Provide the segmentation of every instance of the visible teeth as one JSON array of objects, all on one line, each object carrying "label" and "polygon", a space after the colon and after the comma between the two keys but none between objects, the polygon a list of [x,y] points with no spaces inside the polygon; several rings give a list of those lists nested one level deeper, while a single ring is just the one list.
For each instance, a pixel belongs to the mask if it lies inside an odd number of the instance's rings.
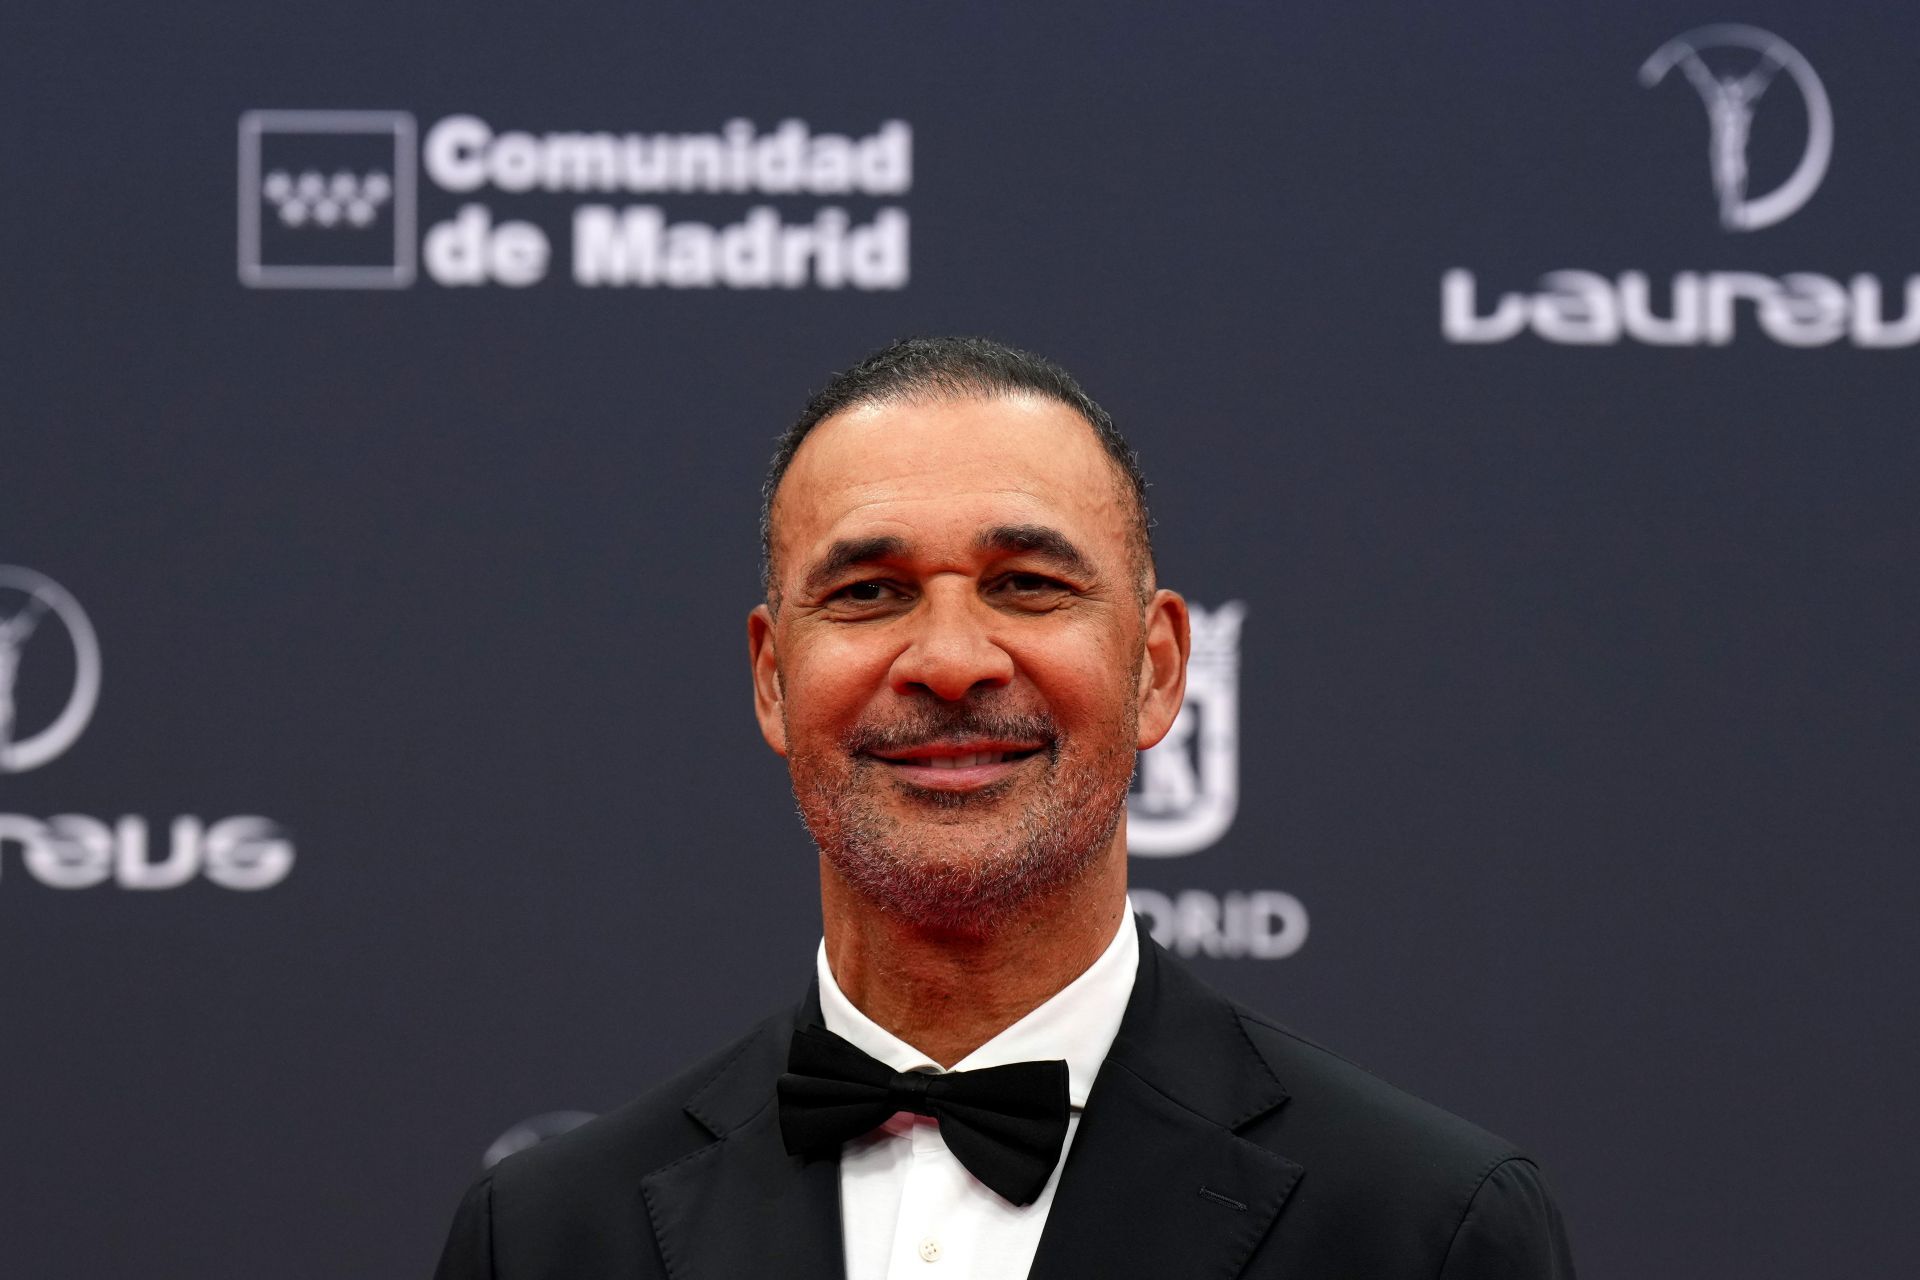
[{"label": "visible teeth", "polygon": [[990,752],[948,757],[929,757],[924,760],[926,766],[938,769],[955,769],[1001,762],[1004,757],[1003,753]]}]

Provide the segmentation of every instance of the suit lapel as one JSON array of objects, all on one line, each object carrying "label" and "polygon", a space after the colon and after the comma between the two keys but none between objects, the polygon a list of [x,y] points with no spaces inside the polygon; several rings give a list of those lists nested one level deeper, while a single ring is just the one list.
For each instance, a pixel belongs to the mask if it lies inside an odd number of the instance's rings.
[{"label": "suit lapel", "polygon": [[[713,1133],[717,1141],[649,1174],[641,1183],[660,1252],[671,1280],[737,1280],[741,1277],[779,1277],[783,1280],[844,1280],[837,1160],[804,1161],[785,1152],[779,1131],[774,1085],[784,1065],[793,1023],[782,1018],[769,1025],[685,1105],[686,1113]],[[817,997],[810,997],[798,1016],[817,1009]]]},{"label": "suit lapel", "polygon": [[1245,1035],[1234,1007],[1164,957],[1142,928],[1140,968],[1118,1038],[1095,1081],[1064,1169],[1030,1275],[1032,1280],[1125,1275],[1229,1278],[1237,1275],[1271,1227],[1303,1171],[1299,1165],[1238,1136],[1236,1131],[1285,1103],[1285,1092]]}]

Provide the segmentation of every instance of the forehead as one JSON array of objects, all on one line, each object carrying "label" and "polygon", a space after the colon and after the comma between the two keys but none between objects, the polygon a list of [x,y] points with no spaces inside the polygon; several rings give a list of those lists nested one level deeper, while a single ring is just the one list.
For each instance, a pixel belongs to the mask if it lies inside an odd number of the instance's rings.
[{"label": "forehead", "polygon": [[989,524],[1047,522],[1086,541],[1089,554],[1124,550],[1131,516],[1116,469],[1086,419],[1060,402],[1036,394],[861,404],[823,421],[805,438],[782,481],[775,505],[775,539],[783,559],[840,538],[866,533],[889,533],[915,543],[937,542],[953,535],[969,539]]}]

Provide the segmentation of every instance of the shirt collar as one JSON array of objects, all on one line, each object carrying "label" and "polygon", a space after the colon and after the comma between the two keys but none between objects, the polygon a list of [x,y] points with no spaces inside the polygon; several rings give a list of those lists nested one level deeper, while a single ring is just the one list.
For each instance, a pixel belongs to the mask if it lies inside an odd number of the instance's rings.
[{"label": "shirt collar", "polygon": [[[1068,1065],[1070,1102],[1075,1109],[1084,1107],[1095,1077],[1118,1032],[1134,984],[1138,963],[1138,942],[1130,913],[1124,913],[1114,938],[1091,966],[1065,987],[954,1065],[953,1070],[970,1070],[1024,1061],[1064,1059]],[[844,995],[831,974],[823,938],[816,961],[822,1018],[825,1028],[895,1071],[945,1070],[927,1056],[869,1019]]]}]

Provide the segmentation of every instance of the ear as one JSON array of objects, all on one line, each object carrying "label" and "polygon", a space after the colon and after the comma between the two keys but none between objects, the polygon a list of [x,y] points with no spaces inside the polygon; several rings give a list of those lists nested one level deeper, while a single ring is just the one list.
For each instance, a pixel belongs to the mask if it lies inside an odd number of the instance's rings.
[{"label": "ear", "polygon": [[787,753],[784,719],[782,711],[783,695],[778,666],[774,618],[767,604],[763,603],[751,610],[748,620],[748,636],[756,716],[764,739],[775,752],[783,756]]},{"label": "ear", "polygon": [[1145,750],[1159,743],[1170,729],[1183,702],[1187,665],[1191,644],[1189,615],[1186,603],[1179,594],[1164,589],[1157,591],[1145,610],[1145,633],[1138,692],[1138,749]]}]

